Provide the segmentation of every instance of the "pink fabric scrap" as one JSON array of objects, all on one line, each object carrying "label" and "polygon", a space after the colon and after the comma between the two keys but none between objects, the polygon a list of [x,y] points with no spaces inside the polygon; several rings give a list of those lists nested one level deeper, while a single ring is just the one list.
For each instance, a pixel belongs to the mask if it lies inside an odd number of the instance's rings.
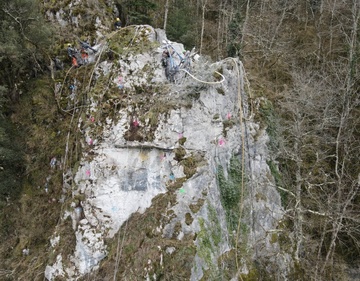
[{"label": "pink fabric scrap", "polygon": [[87,170],[86,170],[85,174],[88,176],[90,176],[91,173],[89,169]]},{"label": "pink fabric scrap", "polygon": [[133,126],[136,127],[138,127],[139,126],[139,122],[136,120],[133,121]]},{"label": "pink fabric scrap", "polygon": [[226,145],[225,144],[225,140],[224,139],[220,139],[218,143],[219,145],[220,146]]},{"label": "pink fabric scrap", "polygon": [[91,116],[90,119],[91,122],[94,122],[95,120],[94,116]]},{"label": "pink fabric scrap", "polygon": [[181,133],[179,133],[178,137],[180,140],[183,136],[183,134]]},{"label": "pink fabric scrap", "polygon": [[228,115],[226,116],[228,120],[230,120],[232,116],[230,112],[226,114]]}]

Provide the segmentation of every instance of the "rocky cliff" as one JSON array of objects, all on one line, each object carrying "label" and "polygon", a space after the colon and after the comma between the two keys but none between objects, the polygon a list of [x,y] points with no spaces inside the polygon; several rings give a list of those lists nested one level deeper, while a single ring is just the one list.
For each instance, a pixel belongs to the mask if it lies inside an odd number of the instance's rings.
[{"label": "rocky cliff", "polygon": [[[267,148],[268,138],[264,126],[257,117],[257,101],[251,99],[247,90],[246,75],[240,60],[231,58],[211,64],[204,57],[192,62],[190,73],[178,69],[175,83],[169,82],[160,63],[163,51],[170,45],[175,50],[174,59],[179,66],[183,48],[182,44],[168,41],[163,31],[145,25],[127,27],[101,38],[96,46],[97,52],[90,55],[89,64],[68,71],[66,78],[56,85],[56,98],[61,109],[80,117],[72,119],[80,133],[82,150],[81,160],[73,167],[64,167],[64,176],[61,217],[51,240],[49,263],[44,271],[47,280],[79,280],[86,278],[93,280],[167,280],[246,280],[266,271],[271,276],[285,280],[289,272],[290,256],[280,247],[282,210],[280,200],[269,165],[270,159]],[[72,152],[67,150],[61,162],[66,163]]]}]

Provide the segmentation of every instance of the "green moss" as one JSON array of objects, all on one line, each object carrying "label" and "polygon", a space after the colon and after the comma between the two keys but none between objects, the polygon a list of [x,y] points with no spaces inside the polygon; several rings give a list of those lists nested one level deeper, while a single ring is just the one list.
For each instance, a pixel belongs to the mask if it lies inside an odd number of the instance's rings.
[{"label": "green moss", "polygon": [[252,269],[246,274],[241,274],[241,280],[246,281],[252,281],[265,280],[260,276],[259,275],[259,274],[256,269]]},{"label": "green moss", "polygon": [[57,235],[59,235],[60,239],[58,247],[60,250],[64,260],[67,260],[68,256],[72,254],[74,252],[76,244],[76,237],[74,231],[72,227],[72,222],[71,217],[66,218],[68,219],[62,221],[60,225],[59,223]]},{"label": "green moss", "polygon": [[237,274],[237,270],[236,259],[235,249],[232,249],[222,254],[218,259],[218,266],[221,270],[220,269],[221,276],[222,277],[217,280],[230,280]]},{"label": "green moss", "polygon": [[148,52],[160,44],[156,42],[150,42],[147,34],[149,34],[150,30],[148,27],[136,27],[130,26],[132,27],[123,28],[114,33],[108,41],[109,47],[116,55],[121,56],[125,56],[130,53],[133,55]]},{"label": "green moss", "polygon": [[168,190],[173,192],[181,188],[183,184],[186,180],[186,177],[182,177],[184,178],[176,178],[176,180],[175,181],[168,184],[167,187]]},{"label": "green moss", "polygon": [[183,160],[183,159],[186,154],[186,150],[182,147],[176,147],[174,151],[175,155],[174,159],[179,162]]},{"label": "green moss", "polygon": [[[275,181],[276,186],[283,186],[283,183],[282,176],[279,171],[277,165],[271,160],[267,160],[267,164],[270,170],[271,174]],[[288,200],[288,193],[280,189],[277,191],[279,191],[281,199],[282,206],[287,206]]]},{"label": "green moss", "polygon": [[178,141],[180,145],[184,145],[187,139],[186,137],[183,137],[178,140]]},{"label": "green moss", "polygon": [[217,92],[221,95],[225,95],[225,92],[223,88],[216,88]]},{"label": "green moss", "polygon": [[266,131],[269,137],[269,146],[271,150],[275,151],[277,150],[279,145],[277,140],[278,130],[277,118],[272,102],[268,100],[262,100],[260,104],[260,108],[259,113],[260,113],[261,121],[266,127]]},{"label": "green moss", "polygon": [[[289,278],[291,280],[304,280],[305,277],[306,279],[306,274],[305,276],[306,270],[303,268],[302,268],[301,264],[297,262],[295,262],[294,261],[293,266],[290,271]],[[344,272],[341,272],[341,276],[337,276],[340,277],[335,280],[348,280],[346,274],[344,276]],[[335,269],[333,268],[329,268],[327,272],[330,272]],[[329,276],[328,280],[329,280],[333,279]],[[343,278],[345,279],[342,279]]]},{"label": "green moss", "polygon": [[195,91],[190,93],[189,92],[188,97],[192,99],[197,100],[200,98],[200,92]]},{"label": "green moss", "polygon": [[209,218],[209,219],[211,223],[211,237],[213,242],[215,246],[218,246],[221,241],[222,236],[222,232],[218,215],[216,209],[210,204],[208,204]]},{"label": "green moss", "polygon": [[233,120],[224,120],[223,123],[223,136],[226,137],[227,137],[227,131],[235,125],[235,121]]},{"label": "green moss", "polygon": [[190,213],[186,213],[185,216],[185,222],[187,225],[191,225],[192,221],[193,223],[193,218]]},{"label": "green moss", "polygon": [[159,114],[161,114],[157,111],[154,111],[152,110],[150,111],[145,114],[145,118],[149,120],[149,122],[150,126],[154,127],[157,126],[159,118]]},{"label": "green moss", "polygon": [[210,236],[207,229],[205,225],[205,221],[203,218],[199,218],[200,230],[198,234],[197,235],[197,240],[199,241],[198,254],[208,265],[212,263],[212,259],[213,245],[212,245]]},{"label": "green moss", "polygon": [[[200,198],[197,202],[197,203],[189,205],[189,207],[192,212],[193,213],[197,213],[203,205],[205,201],[205,199]],[[205,194],[204,196],[206,196]]]},{"label": "green moss", "polygon": [[213,73],[213,78],[214,76],[215,81],[221,81],[222,79],[222,77],[219,73],[223,72],[222,71],[222,69],[218,69],[221,70]]},{"label": "green moss", "polygon": [[217,213],[216,209],[208,202],[208,220],[206,221],[201,218],[199,219],[200,229],[199,233],[197,234],[198,248],[198,255],[206,262],[208,269],[205,274],[202,280],[215,280],[216,276],[218,276],[218,267],[214,265],[214,258],[218,249],[217,249],[221,241],[222,237],[222,232],[219,219]]},{"label": "green moss", "polygon": [[273,244],[278,242],[278,234],[276,233],[272,233],[271,236],[270,243]]},{"label": "green moss", "polygon": [[235,155],[230,160],[230,165],[228,171],[228,176],[229,177],[225,178],[225,174],[222,166],[219,166],[217,176],[219,189],[220,189],[221,202],[224,209],[225,209],[229,230],[230,232],[236,230],[239,218],[239,206],[241,198],[241,192],[242,188],[243,177],[241,164],[239,159]]},{"label": "green moss", "polygon": [[80,202],[85,200],[86,199],[84,194],[78,194],[73,197],[73,202],[76,203],[80,203]]},{"label": "green moss", "polygon": [[184,158],[184,159],[180,161],[180,163],[184,168],[184,174],[185,174],[187,178],[191,178],[196,172],[197,168],[197,164],[194,157],[192,156],[188,156],[190,157]]},{"label": "green moss", "polygon": [[[32,271],[35,264],[26,259],[17,267],[19,272],[29,280],[34,280],[40,276],[38,271],[43,269],[41,263],[46,264],[47,256],[42,254],[49,244],[48,238],[52,236],[56,228],[57,233],[61,236],[60,243],[64,253],[69,255],[74,248],[75,237],[72,227],[72,222],[67,220],[59,222],[61,205],[57,200],[62,197],[63,177],[63,170],[57,165],[53,170],[50,166],[50,159],[55,156],[57,160],[64,159],[61,166],[66,169],[74,166],[79,160],[81,152],[77,122],[71,122],[74,113],[74,120],[78,120],[81,112],[65,112],[69,93],[68,86],[70,82],[66,80],[61,92],[55,98],[53,90],[54,83],[50,77],[43,76],[27,83],[28,89],[21,97],[20,103],[14,104],[13,120],[20,132],[24,134],[26,156],[24,161],[27,176],[24,182],[23,193],[18,203],[18,210],[6,214],[16,230],[19,237],[27,237],[28,241],[27,247],[31,248],[31,256],[36,256],[36,270]],[[17,242],[9,240],[9,245],[14,252],[6,258],[8,268],[14,268],[13,265],[18,263],[15,253],[22,250],[17,248]],[[78,93],[78,106],[82,106],[81,89]],[[65,159],[65,149],[67,145],[68,149],[67,159]],[[16,216],[17,220],[11,220],[11,216]],[[70,138],[66,138],[69,132]],[[65,262],[66,257],[63,256]]]},{"label": "green moss", "polygon": [[255,194],[255,197],[257,202],[261,200],[263,201],[267,201],[267,200],[266,196],[262,193],[259,192]]}]

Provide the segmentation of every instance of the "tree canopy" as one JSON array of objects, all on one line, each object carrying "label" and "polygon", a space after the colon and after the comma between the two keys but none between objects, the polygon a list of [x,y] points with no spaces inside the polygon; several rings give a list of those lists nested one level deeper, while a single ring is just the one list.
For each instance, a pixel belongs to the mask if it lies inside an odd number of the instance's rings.
[{"label": "tree canopy", "polygon": [[51,30],[49,26],[45,24],[44,18],[39,10],[37,1],[33,0],[5,0],[0,3],[0,77],[1,93],[11,100],[17,100],[19,93],[19,89],[21,82],[43,70],[47,56],[46,48],[51,44]]},{"label": "tree canopy", "polygon": [[0,200],[4,200],[6,196],[12,198],[18,194],[21,188],[22,154],[20,147],[15,142],[15,134],[10,121],[7,117],[11,111],[12,104],[17,101],[21,92],[25,81],[43,71],[46,67],[48,56],[46,48],[51,42],[51,30],[48,25],[44,24],[44,16],[39,12],[37,0],[5,0],[0,2]]}]

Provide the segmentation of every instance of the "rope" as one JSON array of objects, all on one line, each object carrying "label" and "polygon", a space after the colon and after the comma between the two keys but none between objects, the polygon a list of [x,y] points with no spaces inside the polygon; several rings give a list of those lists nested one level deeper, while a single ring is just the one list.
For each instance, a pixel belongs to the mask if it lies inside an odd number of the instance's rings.
[{"label": "rope", "polygon": [[220,73],[216,71],[214,72],[218,74],[222,77],[221,81],[216,81],[212,82],[201,80],[196,77],[186,70],[184,69],[179,69],[182,71],[186,73],[192,78],[197,81],[205,84],[220,84],[224,82],[225,81],[225,77]]},{"label": "rope", "polygon": [[121,245],[119,245],[120,237],[120,235],[121,231],[119,230],[118,240],[116,256],[116,261],[114,272],[114,276],[113,280],[116,281],[117,274],[119,266],[119,261],[121,257],[124,243],[125,238],[127,229],[128,222],[129,218],[126,222],[124,229],[124,233],[122,238]]},{"label": "rope", "polygon": [[244,117],[244,120],[249,121],[252,119],[253,119],[254,113],[252,99],[253,101],[252,92],[250,89],[250,83],[247,78],[245,70],[243,65],[241,61],[240,63],[241,69],[241,78],[242,76],[245,80],[245,83],[244,83],[247,87],[247,93],[249,94],[250,100],[250,116],[248,118]]},{"label": "rope", "polygon": [[[238,249],[241,220],[243,211],[244,203],[244,183],[245,161],[245,143],[249,152],[248,134],[247,129],[246,122],[253,118],[253,109],[251,106],[250,113],[250,117],[248,118],[245,117],[242,110],[243,108],[243,103],[241,93],[242,88],[240,83],[240,79],[245,77],[246,84],[248,88],[250,95],[251,99],[251,92],[249,86],[249,82],[246,77],[243,65],[240,61],[241,69],[241,75],[240,73],[238,64],[236,60],[232,58],[232,61],[235,65],[238,78],[238,104],[240,111],[240,123],[241,131],[242,153],[242,161],[241,159],[242,166],[242,170],[241,195],[239,215],[236,240],[235,250],[236,258],[236,265],[239,273],[239,264]],[[249,168],[251,175],[252,173],[251,162],[249,158]],[[240,274],[239,276],[240,279],[243,280]],[[251,192],[253,192],[253,188],[251,188]],[[256,248],[256,256],[258,256],[257,252]],[[252,186],[252,181],[251,184]],[[253,193],[252,196],[253,198]]]},{"label": "rope", "polygon": [[[253,100],[252,92],[250,89],[250,83],[248,79],[247,78],[245,70],[243,65],[241,61],[238,63],[240,63],[241,69],[241,73],[242,75],[239,74],[239,80],[241,76],[242,77],[245,79],[245,84],[247,88],[251,102],[250,112],[250,116],[248,118],[244,116],[243,115],[244,120],[249,121],[253,118],[254,114],[252,99]],[[223,61],[229,61],[229,60],[235,63],[236,61],[234,58],[227,58]],[[238,69],[238,64],[236,62],[236,68]]]},{"label": "rope", "polygon": [[[171,44],[167,42],[165,47],[167,50],[169,55],[169,59],[171,68],[170,70],[175,70],[175,74],[174,75],[180,70],[186,73],[192,78],[197,81],[201,83],[208,84],[220,84],[224,82],[225,81],[225,77],[220,73],[216,71],[214,72],[218,74],[222,77],[221,81],[212,82],[204,81],[196,77],[190,73],[187,69],[181,68],[180,67],[181,63],[185,60],[186,57],[184,58],[181,56]],[[179,65],[175,65],[175,63],[174,58],[173,58],[169,48],[171,48],[176,55],[178,56],[180,60],[180,64]]]},{"label": "rope", "polygon": [[[237,230],[235,247],[236,263],[237,268],[239,271],[239,261],[238,252],[239,236],[243,209],[244,197],[244,177],[245,167],[244,169],[245,163],[245,137],[243,119],[242,104],[241,89],[240,78],[240,74],[238,64],[236,60],[232,59],[234,64],[235,64],[237,76],[238,77],[237,82],[238,80],[238,103],[240,114],[240,123],[241,135],[242,151],[241,168],[242,180],[241,178],[240,204],[239,217]],[[240,274],[240,279],[242,279]]]}]

